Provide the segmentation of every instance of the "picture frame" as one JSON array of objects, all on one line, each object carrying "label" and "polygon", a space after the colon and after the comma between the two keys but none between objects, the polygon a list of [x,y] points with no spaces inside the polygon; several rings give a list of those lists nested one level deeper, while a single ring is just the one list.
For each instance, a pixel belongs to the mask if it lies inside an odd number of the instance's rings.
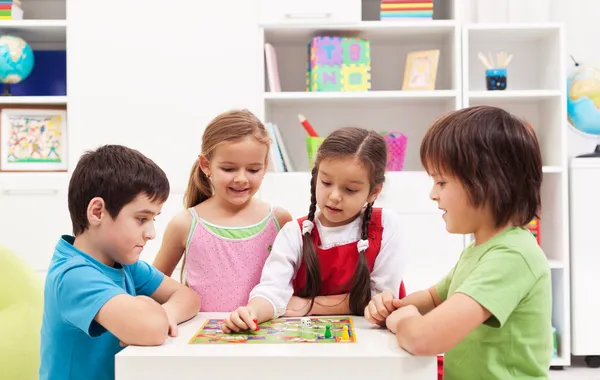
[{"label": "picture frame", "polygon": [[411,52],[407,54],[405,71],[402,90],[434,90],[436,81],[439,60],[440,50],[429,50],[427,51],[419,51]]},{"label": "picture frame", "polygon": [[20,108],[2,108],[0,112],[0,172],[66,172],[68,168],[68,144],[67,113],[66,109]]}]

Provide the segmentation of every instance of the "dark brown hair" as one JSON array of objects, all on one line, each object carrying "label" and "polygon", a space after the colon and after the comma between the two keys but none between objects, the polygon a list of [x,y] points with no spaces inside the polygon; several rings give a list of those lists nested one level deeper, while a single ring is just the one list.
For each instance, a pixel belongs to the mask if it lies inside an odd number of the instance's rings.
[{"label": "dark brown hair", "polygon": [[[387,148],[384,138],[376,132],[354,127],[347,127],[333,131],[322,143],[318,149],[314,167],[312,171],[311,186],[311,202],[307,219],[314,222],[316,207],[316,184],[320,162],[325,160],[355,157],[362,166],[370,173],[370,191],[385,181],[385,175],[387,156]],[[316,296],[320,295],[322,284],[319,264],[315,245],[309,232],[303,235],[303,260],[306,266],[306,285],[299,293],[299,297],[311,297],[311,310]],[[350,292],[350,309],[353,314],[362,315],[371,297],[370,274],[364,251],[361,251],[353,277],[353,282]],[[361,239],[368,240],[368,226],[370,222],[373,203],[368,203],[363,215]]]},{"label": "dark brown hair", "polygon": [[448,114],[436,120],[427,132],[422,142],[420,151],[421,161],[428,173],[436,173],[452,176],[458,179],[466,189],[471,203],[476,207],[490,205],[496,228],[511,222],[520,226],[528,224],[539,213],[541,202],[540,197],[542,178],[542,159],[538,140],[530,125],[502,109],[490,106],[477,106],[459,110]]},{"label": "dark brown hair", "polygon": [[[224,143],[229,143],[238,142],[250,136],[254,138],[260,143],[264,144],[269,148],[271,140],[265,127],[255,115],[246,109],[225,112],[215,117],[204,130],[202,141],[201,155],[210,161],[213,153],[218,146]],[[206,200],[212,196],[212,187],[209,179],[200,167],[198,158],[194,163],[191,171],[187,189],[184,198],[184,203],[186,208],[193,207]],[[268,149],[267,154],[266,161],[268,156]]]},{"label": "dark brown hair", "polygon": [[73,227],[73,232],[76,236],[84,232],[89,226],[87,215],[87,209],[90,201],[98,196],[104,200],[107,212],[114,220],[118,215],[123,207],[132,201],[140,194],[144,194],[153,202],[165,202],[169,196],[170,186],[166,174],[158,165],[138,151],[121,145],[105,145],[93,151],[87,151],[81,156],[71,177],[68,190],[68,205]]}]

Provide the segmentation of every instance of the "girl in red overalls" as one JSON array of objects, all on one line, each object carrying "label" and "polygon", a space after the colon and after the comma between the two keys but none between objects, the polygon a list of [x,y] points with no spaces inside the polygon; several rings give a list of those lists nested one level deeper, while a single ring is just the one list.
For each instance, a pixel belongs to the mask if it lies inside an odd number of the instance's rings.
[{"label": "girl in red overalls", "polygon": [[384,291],[391,291],[395,297],[403,297],[402,274],[404,267],[404,253],[399,250],[400,244],[399,217],[394,211],[374,208],[373,203],[381,191],[385,177],[387,154],[385,141],[378,133],[359,128],[342,128],[331,133],[320,146],[312,172],[311,187],[311,202],[308,215],[293,223],[287,223],[278,234],[262,272],[261,281],[251,292],[248,305],[237,309],[224,321],[223,330],[229,332],[256,328],[256,324],[280,316],[328,315],[347,314],[362,315],[372,296]]}]

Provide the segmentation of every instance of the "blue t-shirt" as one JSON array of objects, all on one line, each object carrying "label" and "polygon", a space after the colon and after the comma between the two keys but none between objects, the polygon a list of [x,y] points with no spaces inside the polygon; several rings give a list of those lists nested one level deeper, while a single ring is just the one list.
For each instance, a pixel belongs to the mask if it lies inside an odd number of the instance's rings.
[{"label": "blue t-shirt", "polygon": [[65,235],[59,240],[52,258],[46,280],[44,292],[44,309],[41,333],[41,353],[40,380],[68,380],[72,379],[103,380],[114,379],[114,356],[122,349],[117,338],[94,320],[95,316],[106,302],[114,296],[122,294],[151,296],[161,284],[164,275],[152,266],[141,260],[133,264],[120,267],[110,267],[100,262],[73,246],[74,237]]}]

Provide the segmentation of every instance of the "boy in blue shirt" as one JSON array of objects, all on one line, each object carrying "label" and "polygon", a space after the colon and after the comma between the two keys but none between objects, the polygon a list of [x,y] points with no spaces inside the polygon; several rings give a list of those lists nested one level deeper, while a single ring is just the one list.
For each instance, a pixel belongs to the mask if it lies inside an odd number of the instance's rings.
[{"label": "boy in blue shirt", "polygon": [[108,145],[82,155],[69,182],[68,201],[74,236],[65,235],[60,238],[51,261],[44,289],[44,309],[41,334],[41,354],[40,379],[76,379],[103,380],[114,379],[114,356],[126,345],[161,345],[169,335],[177,336],[177,324],[196,316],[201,303],[195,292],[163,274],[139,258],[145,244],[155,237],[154,220],[169,195],[169,182],[164,172],[152,161],[137,151],[119,145]]}]

